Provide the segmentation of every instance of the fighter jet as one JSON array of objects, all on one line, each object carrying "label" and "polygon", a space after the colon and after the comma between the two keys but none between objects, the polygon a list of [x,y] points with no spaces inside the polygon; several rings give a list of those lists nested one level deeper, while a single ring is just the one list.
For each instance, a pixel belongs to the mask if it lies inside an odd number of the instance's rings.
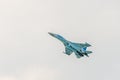
[{"label": "fighter jet", "polygon": [[84,55],[88,57],[90,57],[87,55],[93,52],[91,51],[87,51],[87,47],[88,47],[92,46],[86,42],[84,43],[75,43],[67,40],[60,35],[49,32],[47,33],[49,34],[53,37],[58,39],[59,40],[64,44],[65,48],[65,52],[64,53],[68,55],[70,55],[74,52],[77,58],[80,58],[84,56]]}]

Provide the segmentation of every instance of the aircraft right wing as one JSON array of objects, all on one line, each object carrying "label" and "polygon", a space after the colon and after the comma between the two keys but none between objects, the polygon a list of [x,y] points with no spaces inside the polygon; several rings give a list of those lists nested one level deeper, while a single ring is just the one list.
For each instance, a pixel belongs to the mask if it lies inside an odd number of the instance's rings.
[{"label": "aircraft right wing", "polygon": [[65,50],[65,54],[70,55],[71,55],[73,51],[66,47]]}]

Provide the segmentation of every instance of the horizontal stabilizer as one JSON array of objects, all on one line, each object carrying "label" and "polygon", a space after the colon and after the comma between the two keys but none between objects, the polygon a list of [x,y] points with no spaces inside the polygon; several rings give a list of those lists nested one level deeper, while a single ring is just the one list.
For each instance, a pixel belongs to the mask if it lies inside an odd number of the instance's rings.
[{"label": "horizontal stabilizer", "polygon": [[92,53],[92,51],[86,51],[87,55],[88,54]]}]

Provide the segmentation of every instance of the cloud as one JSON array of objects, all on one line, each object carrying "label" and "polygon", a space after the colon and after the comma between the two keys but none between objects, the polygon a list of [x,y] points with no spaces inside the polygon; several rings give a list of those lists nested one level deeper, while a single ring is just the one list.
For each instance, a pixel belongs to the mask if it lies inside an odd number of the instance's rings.
[{"label": "cloud", "polygon": [[15,76],[5,75],[4,76],[0,76],[0,80],[17,80]]},{"label": "cloud", "polygon": [[0,80],[56,80],[57,76],[58,78],[58,73],[55,69],[47,67],[46,66],[42,67],[38,65],[32,65],[27,67],[23,69],[21,70],[23,71],[19,71],[17,74],[13,75],[2,75],[0,76]]},{"label": "cloud", "polygon": [[42,67],[37,65],[38,66],[30,66],[26,67],[22,73],[21,72],[21,77],[18,79],[25,80],[57,80],[55,78],[57,77],[57,73],[54,69],[46,67]]}]

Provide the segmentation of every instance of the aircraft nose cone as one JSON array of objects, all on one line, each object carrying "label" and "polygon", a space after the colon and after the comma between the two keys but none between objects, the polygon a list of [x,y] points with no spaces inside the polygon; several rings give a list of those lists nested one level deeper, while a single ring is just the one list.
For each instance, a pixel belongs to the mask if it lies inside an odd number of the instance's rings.
[{"label": "aircraft nose cone", "polygon": [[54,36],[54,34],[50,32],[48,32],[49,35]]}]

